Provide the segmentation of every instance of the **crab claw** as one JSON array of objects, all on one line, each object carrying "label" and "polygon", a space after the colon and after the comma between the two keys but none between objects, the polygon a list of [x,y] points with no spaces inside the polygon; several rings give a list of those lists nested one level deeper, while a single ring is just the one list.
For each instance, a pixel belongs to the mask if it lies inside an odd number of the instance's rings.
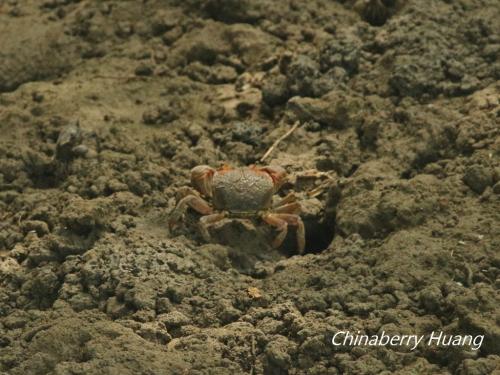
[{"label": "crab claw", "polygon": [[212,195],[212,191],[211,187],[212,183],[212,178],[215,170],[209,166],[205,165],[201,165],[194,167],[191,171],[191,183],[195,189],[205,196],[210,198]]},{"label": "crab claw", "polygon": [[276,192],[286,181],[287,179],[287,173],[285,169],[281,167],[277,166],[267,166],[258,168],[260,170],[267,173],[273,180]]}]

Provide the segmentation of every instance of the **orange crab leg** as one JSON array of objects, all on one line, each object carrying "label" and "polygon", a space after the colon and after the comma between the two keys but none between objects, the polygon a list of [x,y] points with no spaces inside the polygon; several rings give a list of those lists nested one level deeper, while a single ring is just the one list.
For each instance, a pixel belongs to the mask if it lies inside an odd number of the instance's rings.
[{"label": "orange crab leg", "polygon": [[227,215],[223,212],[219,213],[216,213],[201,217],[199,221],[201,234],[206,242],[211,242],[211,237],[209,231],[209,227],[218,221],[222,220],[222,219]]},{"label": "orange crab leg", "polygon": [[297,198],[294,192],[290,192],[278,202],[272,206],[275,207],[279,207],[289,203],[295,202]]},{"label": "orange crab leg", "polygon": [[279,232],[273,242],[273,247],[279,247],[283,242],[286,237],[288,230],[288,225],[292,225],[297,227],[297,248],[299,253],[302,254],[304,250],[305,246],[305,228],[301,218],[298,215],[282,213],[267,213],[262,216],[263,220],[270,225],[276,228]]},{"label": "orange crab leg", "polygon": [[292,203],[284,204],[274,208],[273,211],[274,213],[293,214],[298,215],[301,211],[301,206],[299,202],[290,202]]},{"label": "orange crab leg", "polygon": [[173,211],[169,220],[169,227],[171,228],[175,226],[180,220],[182,216],[186,211],[189,206],[196,211],[203,215],[208,215],[213,213],[212,207],[202,198],[193,194],[189,194],[180,200],[176,207]]}]

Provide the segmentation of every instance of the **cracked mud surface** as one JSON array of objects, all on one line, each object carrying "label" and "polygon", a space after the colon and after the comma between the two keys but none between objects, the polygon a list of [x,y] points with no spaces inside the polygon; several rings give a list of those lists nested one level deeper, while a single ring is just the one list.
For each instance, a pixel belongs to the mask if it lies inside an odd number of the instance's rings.
[{"label": "cracked mud surface", "polygon": [[[500,136],[500,11],[497,0],[255,1],[221,0],[155,1],[13,0],[0,2],[0,374],[394,374],[487,374],[500,372]],[[292,177],[279,194],[295,191],[302,202],[307,242],[305,255],[296,255],[293,232],[278,251],[269,247],[273,232],[258,222],[226,221],[212,228],[213,244],[204,243],[196,227],[199,215],[189,210],[181,226],[169,232],[167,222],[182,187],[189,185],[189,170],[198,164],[243,166],[254,163],[298,120],[301,125],[275,149],[266,161],[286,168]],[[340,330],[365,333],[424,334],[439,330],[451,334],[485,335],[482,348],[421,346],[412,352],[408,347],[334,347],[329,340]]]}]

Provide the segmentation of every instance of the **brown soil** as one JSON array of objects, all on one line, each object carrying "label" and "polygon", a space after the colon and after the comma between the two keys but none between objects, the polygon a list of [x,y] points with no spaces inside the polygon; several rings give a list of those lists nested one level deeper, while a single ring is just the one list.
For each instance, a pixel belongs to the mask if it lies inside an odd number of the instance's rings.
[{"label": "brown soil", "polygon": [[[487,374],[500,372],[500,10],[497,0],[309,0],[146,0],[142,1],[52,0],[0,0],[0,375],[131,374]],[[302,203],[307,235],[306,254],[297,256],[293,231],[279,250],[268,246],[274,232],[258,221],[227,220],[212,228],[213,244],[204,243],[196,227],[199,215],[190,210],[179,227],[169,232],[167,222],[182,186],[189,185],[189,170],[198,164],[243,166],[258,162],[268,148],[299,120],[300,126],[274,150],[266,162],[284,166],[292,176],[279,195],[295,190]],[[407,347],[333,347],[331,337],[341,329],[372,335],[380,332],[423,335],[437,330],[452,334],[485,335],[482,348],[421,346],[412,351]]]}]

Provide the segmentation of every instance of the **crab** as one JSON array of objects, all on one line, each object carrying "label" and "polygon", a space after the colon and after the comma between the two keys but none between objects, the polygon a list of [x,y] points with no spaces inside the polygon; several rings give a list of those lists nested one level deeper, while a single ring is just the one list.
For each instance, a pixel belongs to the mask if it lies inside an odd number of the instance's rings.
[{"label": "crab", "polygon": [[207,165],[198,165],[191,170],[191,184],[197,190],[187,189],[184,197],[180,200],[170,216],[169,224],[171,228],[177,225],[186,211],[189,207],[202,215],[199,221],[200,232],[206,242],[211,242],[209,227],[226,218],[259,218],[276,229],[278,233],[272,242],[272,246],[276,248],[280,246],[286,238],[289,225],[296,228],[297,251],[302,254],[305,247],[305,229],[303,221],[299,215],[301,207],[293,192],[289,194],[273,205],[273,195],[277,193],[287,178],[287,173],[281,166],[253,166],[238,168],[227,166],[215,169]]}]

